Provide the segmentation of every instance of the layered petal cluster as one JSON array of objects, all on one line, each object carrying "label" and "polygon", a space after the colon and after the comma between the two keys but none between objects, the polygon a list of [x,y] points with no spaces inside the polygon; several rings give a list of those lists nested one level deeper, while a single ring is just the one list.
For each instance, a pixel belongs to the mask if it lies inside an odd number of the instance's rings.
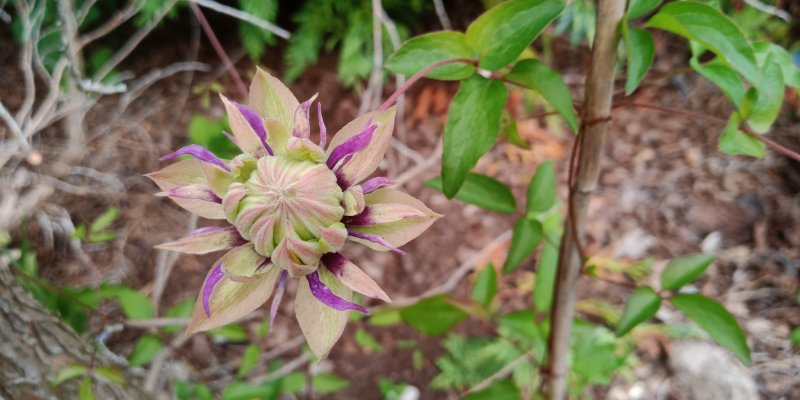
[{"label": "layered petal cluster", "polygon": [[182,239],[156,247],[193,254],[227,251],[212,266],[200,291],[188,333],[203,331],[235,321],[273,298],[269,317],[273,323],[288,278],[298,278],[299,284],[295,301],[296,318],[312,350],[319,358],[325,357],[344,330],[348,310],[367,311],[351,301],[353,291],[389,302],[389,297],[369,276],[340,253],[347,239],[380,251],[392,251],[403,254],[399,247],[421,234],[439,217],[419,200],[389,187],[392,181],[383,177],[370,178],[387,149],[394,125],[395,109],[373,112],[360,116],[342,128],[326,147],[327,133],[319,103],[317,107],[320,143],[311,142],[310,111],[316,96],[301,104],[280,80],[259,69],[250,87],[249,105],[238,104],[222,96],[232,131],[230,137],[243,152],[231,160],[223,160],[201,146],[189,145],[162,158],[167,160],[182,156],[190,156],[148,176],[163,190],[159,195],[168,196],[182,207],[204,218],[226,220],[231,226],[200,228]]}]

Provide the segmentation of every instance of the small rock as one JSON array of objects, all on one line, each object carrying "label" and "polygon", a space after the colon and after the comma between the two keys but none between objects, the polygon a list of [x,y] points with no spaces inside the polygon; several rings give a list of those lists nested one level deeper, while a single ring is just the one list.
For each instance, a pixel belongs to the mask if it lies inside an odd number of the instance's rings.
[{"label": "small rock", "polygon": [[687,340],[673,342],[670,354],[670,366],[673,372],[673,395],[677,398],[684,398],[696,400],[714,400],[718,399],[741,400],[759,400],[756,384],[744,367],[727,352],[721,348],[712,344],[700,341]]},{"label": "small rock", "polygon": [[714,231],[709,234],[705,237],[701,243],[701,250],[703,253],[712,254],[717,252],[721,247],[723,240],[723,234],[719,231]]}]

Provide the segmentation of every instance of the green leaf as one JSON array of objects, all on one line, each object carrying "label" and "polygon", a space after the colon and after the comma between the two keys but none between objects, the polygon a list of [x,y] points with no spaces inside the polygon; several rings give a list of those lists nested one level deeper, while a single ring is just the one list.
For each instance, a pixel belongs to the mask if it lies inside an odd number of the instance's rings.
[{"label": "green leaf", "polygon": [[523,85],[538,93],[551,105],[559,112],[573,131],[578,131],[577,118],[575,112],[571,94],[567,86],[560,75],[541,61],[533,59],[526,59],[518,62],[506,76],[506,78],[512,81]]},{"label": "green leaf", "polygon": [[124,373],[119,369],[115,367],[111,366],[105,366],[94,369],[97,376],[110,383],[118,386],[122,386],[126,384],[126,379]]},{"label": "green leaf", "polygon": [[772,63],[774,63],[780,67],[785,84],[794,88],[800,88],[800,68],[793,63],[791,54],[785,49],[777,44],[759,41],[753,43],[755,54],[759,65],[763,67],[767,65],[768,57]]},{"label": "green leaf", "polygon": [[242,342],[247,340],[247,333],[245,329],[239,324],[230,324],[208,331],[208,334],[216,340],[218,341],[233,342]]},{"label": "green leaf", "polygon": [[79,224],[75,229],[73,233],[69,236],[72,238],[82,240],[86,238],[86,226],[82,224]]},{"label": "green leaf", "polygon": [[634,92],[653,63],[655,55],[655,48],[654,41],[651,34],[647,31],[642,29],[628,29],[626,24],[622,24],[624,39],[627,51],[627,76],[625,88],[627,96]]},{"label": "green leaf", "polygon": [[210,389],[204,384],[194,384],[184,381],[176,380],[173,385],[174,389],[174,396],[175,400],[213,400],[213,395]]},{"label": "green leaf", "polygon": [[84,378],[81,384],[79,392],[79,400],[94,400],[95,398],[92,388],[92,383],[91,379],[87,374]]},{"label": "green leaf", "polygon": [[513,271],[527,258],[532,254],[542,238],[542,225],[538,222],[524,217],[518,219],[513,230],[511,245],[503,267],[503,272],[508,273]]},{"label": "green leaf", "polygon": [[109,207],[106,211],[95,219],[92,223],[89,230],[89,234],[95,234],[105,229],[115,222],[119,215],[119,210],[115,207]]},{"label": "green leaf", "polygon": [[745,36],[737,25],[718,10],[710,6],[692,1],[681,1],[667,4],[647,22],[646,26],[668,31],[698,42],[711,51],[719,56],[757,88],[761,88],[765,83],[765,78],[758,67],[753,49]]},{"label": "green leaf", "polygon": [[261,353],[261,349],[258,345],[254,344],[250,344],[245,348],[239,368],[237,376],[242,377],[246,376],[250,371],[258,365],[260,358]]},{"label": "green leaf", "polygon": [[153,360],[156,355],[163,346],[162,340],[158,337],[154,335],[143,335],[137,342],[129,358],[129,366],[134,367],[141,366],[146,364]]},{"label": "green leaf", "polygon": [[[267,44],[271,45],[275,43],[275,36],[269,31],[243,21],[238,24],[240,38],[244,48],[252,60],[256,62],[260,59],[264,52]],[[278,0],[263,0],[259,1],[239,0],[240,9],[244,12],[269,22],[275,22],[278,10]]]},{"label": "green leaf", "polygon": [[763,86],[757,90],[756,99],[751,112],[750,117],[747,121],[752,130],[758,133],[766,133],[779,115],[783,103],[784,91],[784,85],[781,67],[776,63],[772,61],[772,56],[768,56],[763,68],[764,75],[770,77]]},{"label": "green leaf", "polygon": [[314,390],[318,393],[323,394],[334,393],[345,389],[350,386],[350,381],[331,373],[319,373],[321,374],[314,375],[312,379],[312,383]]},{"label": "green leaf", "polygon": [[705,331],[718,343],[729,350],[745,364],[750,364],[750,353],[744,333],[733,316],[719,303],[707,297],[696,294],[677,294],[670,299],[671,303]]},{"label": "green leaf", "polygon": [[155,315],[155,309],[153,304],[149,297],[136,290],[129,289],[124,291],[123,291],[118,295],[118,299],[125,315],[130,319],[144,319],[153,318]]},{"label": "green leaf", "polygon": [[[488,210],[504,213],[514,213],[516,209],[515,199],[509,188],[502,183],[490,177],[483,175],[469,172],[467,175],[461,187],[455,195],[456,198],[466,203],[473,204]],[[423,183],[427,186],[437,190],[442,191],[442,178],[433,178]]]},{"label": "green leaf", "polygon": [[[189,298],[179,303],[167,310],[164,314],[165,317],[175,318],[179,318],[190,317],[194,308],[196,301],[194,298]],[[178,333],[183,331],[186,327],[175,325],[171,326],[166,326],[163,328],[164,332],[169,333]]]},{"label": "green leaf", "polygon": [[759,158],[764,157],[766,147],[764,143],[738,129],[740,121],[738,114],[734,113],[730,117],[727,125],[723,132],[720,136],[718,146],[720,151],[727,154],[741,154]]},{"label": "green leaf", "polygon": [[535,214],[544,212],[552,208],[556,201],[556,179],[553,161],[546,161],[539,165],[527,188],[527,211],[530,217],[531,213]]},{"label": "green leaf", "polygon": [[130,319],[142,319],[153,318],[155,314],[155,309],[149,297],[136,290],[125,286],[119,285],[103,284],[101,288],[102,297],[108,299],[115,299],[119,302],[124,314]]},{"label": "green leaf", "polygon": [[206,148],[215,154],[225,159],[232,158],[241,152],[237,146],[222,133],[230,129],[229,124],[225,117],[214,119],[207,118],[201,115],[195,115],[190,122],[188,130],[189,142],[200,145]]},{"label": "green leaf", "polygon": [[533,296],[534,306],[537,311],[542,312],[550,311],[552,303],[559,252],[558,248],[546,242],[543,246],[538,262],[535,278]]},{"label": "green leaf", "polygon": [[403,320],[413,328],[423,333],[430,335],[440,335],[448,331],[457,324],[467,318],[468,314],[459,308],[450,303],[445,295],[440,295],[421,300],[413,305],[401,309],[400,314]]},{"label": "green leaf", "polygon": [[800,345],[800,327],[795,327],[791,332],[789,336],[791,343],[796,346]]},{"label": "green leaf", "polygon": [[661,304],[661,297],[649,286],[642,286],[635,289],[629,297],[621,318],[616,327],[616,335],[621,336],[626,334],[637,325],[645,321],[655,315]]},{"label": "green leaf", "polygon": [[500,140],[504,140],[520,148],[526,149],[530,149],[530,144],[525,141],[519,136],[519,132],[517,126],[517,121],[513,118],[507,110],[503,110],[501,117]]},{"label": "green leaf", "polygon": [[222,400],[277,400],[280,393],[280,380],[259,384],[255,384],[247,382],[233,382],[226,387],[222,396]]},{"label": "green leaf", "polygon": [[479,67],[490,70],[496,70],[506,66],[515,60],[534,39],[541,33],[543,29],[561,13],[565,6],[564,2],[560,0],[512,0],[503,3],[489,10],[476,19],[466,30],[466,41],[480,53]]},{"label": "green leaf", "polygon": [[472,299],[476,302],[483,305],[484,307],[488,307],[494,298],[497,290],[497,278],[495,269],[492,264],[488,264],[479,272],[472,288]]},{"label": "green leaf", "polygon": [[693,69],[706,78],[713,82],[734,105],[738,110],[746,92],[746,89],[739,76],[734,70],[722,64],[714,63],[702,66],[696,58],[690,58],[690,64]]},{"label": "green leaf", "polygon": [[627,16],[628,19],[634,19],[639,17],[649,12],[653,9],[660,4],[661,0],[631,0],[628,7]]},{"label": "green leaf", "polygon": [[511,380],[496,380],[487,388],[467,395],[462,398],[464,400],[516,400],[520,399],[520,394],[519,390]]},{"label": "green leaf", "polygon": [[83,365],[77,364],[72,364],[64,368],[60,371],[55,379],[52,383],[52,386],[56,387],[64,382],[79,376],[85,375],[87,367]]},{"label": "green leaf", "polygon": [[496,80],[490,80],[478,75],[474,75],[463,81],[451,104],[444,132],[444,144],[442,166],[443,192],[448,198],[452,198],[457,193],[469,172],[481,156],[489,150],[494,144],[499,132],[501,114],[508,97],[508,92],[503,82]]},{"label": "green leaf", "polygon": [[396,383],[384,378],[380,378],[378,383],[381,394],[383,400],[401,400],[403,394],[408,386],[407,384],[402,382]]},{"label": "green leaf", "polygon": [[[465,36],[462,32],[443,31],[425,34],[415,37],[406,42],[385,61],[385,67],[392,72],[409,76],[413,75],[425,68],[438,62],[453,59],[476,59],[477,53],[466,42]],[[460,80],[468,77],[475,72],[475,67],[469,64],[457,63],[442,66],[428,73],[425,77],[444,80]]]},{"label": "green leaf", "polygon": [[402,322],[402,318],[398,309],[387,309],[375,313],[370,316],[368,323],[373,326],[385,327],[386,326],[392,326]]},{"label": "green leaf", "polygon": [[358,329],[355,335],[355,339],[357,344],[364,349],[370,352],[376,352],[380,353],[384,351],[384,348],[378,340],[368,332],[363,329]]},{"label": "green leaf", "polygon": [[670,261],[662,272],[660,277],[661,283],[662,290],[677,290],[700,276],[714,260],[713,255],[701,254],[693,254],[674,259]]},{"label": "green leaf", "polygon": [[302,391],[306,386],[306,375],[302,372],[296,372],[287,375],[281,379],[281,393],[289,393],[296,394]]},{"label": "green leaf", "polygon": [[117,232],[109,232],[92,233],[88,235],[88,241],[91,243],[101,243],[108,242],[114,239],[118,236]]}]

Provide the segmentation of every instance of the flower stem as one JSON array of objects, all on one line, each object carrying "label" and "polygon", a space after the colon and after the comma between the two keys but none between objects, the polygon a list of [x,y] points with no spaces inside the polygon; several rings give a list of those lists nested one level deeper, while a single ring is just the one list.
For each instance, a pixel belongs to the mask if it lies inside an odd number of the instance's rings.
[{"label": "flower stem", "polygon": [[617,48],[619,40],[619,28],[626,6],[626,0],[600,0],[597,6],[597,28],[592,53],[592,62],[586,82],[586,99],[579,138],[576,147],[577,155],[573,163],[577,164],[570,191],[569,202],[570,212],[564,226],[564,234],[561,243],[553,304],[550,316],[551,328],[547,350],[547,364],[542,373],[545,398],[552,400],[566,399],[567,390],[568,356],[576,298],[576,285],[584,261],[577,246],[585,224],[588,202],[597,185],[612,104]]},{"label": "flower stem", "polygon": [[248,95],[247,89],[241,77],[219,41],[210,25],[198,5],[194,2],[189,2],[190,7],[195,15],[218,56],[223,62],[226,68],[226,69],[233,79],[243,99],[246,99]]},{"label": "flower stem", "polygon": [[408,79],[402,86],[398,87],[392,95],[383,102],[379,108],[379,111],[384,111],[393,105],[401,95],[402,95],[416,82],[430,72],[444,65],[456,63],[462,63],[476,65],[478,60],[470,59],[450,59],[437,62],[421,70]]}]

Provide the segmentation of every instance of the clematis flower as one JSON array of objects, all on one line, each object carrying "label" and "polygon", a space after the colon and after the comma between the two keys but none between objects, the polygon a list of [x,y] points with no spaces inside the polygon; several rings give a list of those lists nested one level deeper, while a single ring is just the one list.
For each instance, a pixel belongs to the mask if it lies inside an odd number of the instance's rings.
[{"label": "clematis flower", "polygon": [[199,293],[188,333],[204,331],[235,321],[273,298],[270,310],[270,321],[272,325],[288,278],[299,280],[294,313],[312,351],[323,359],[343,332],[350,309],[366,313],[365,308],[351,301],[353,291],[386,301],[391,301],[378,284],[340,252],[348,239],[378,251],[392,251],[403,254],[399,247],[421,234],[440,216],[413,197],[388,187],[392,182],[384,177],[368,178],[376,169],[388,146],[394,124],[395,108],[367,113],[347,124],[334,136],[326,150],[327,132],[318,103],[320,144],[311,141],[309,115],[315,96],[302,104],[278,79],[259,69],[251,85],[248,106],[238,104],[222,96],[232,131],[230,137],[243,152],[230,160],[223,160],[201,146],[189,145],[161,159],[167,160],[182,156],[190,156],[148,176],[163,190],[159,195],[168,196],[182,207],[204,218],[226,220],[231,226],[201,228],[180,239],[156,247],[193,254],[227,251],[212,266]]}]

